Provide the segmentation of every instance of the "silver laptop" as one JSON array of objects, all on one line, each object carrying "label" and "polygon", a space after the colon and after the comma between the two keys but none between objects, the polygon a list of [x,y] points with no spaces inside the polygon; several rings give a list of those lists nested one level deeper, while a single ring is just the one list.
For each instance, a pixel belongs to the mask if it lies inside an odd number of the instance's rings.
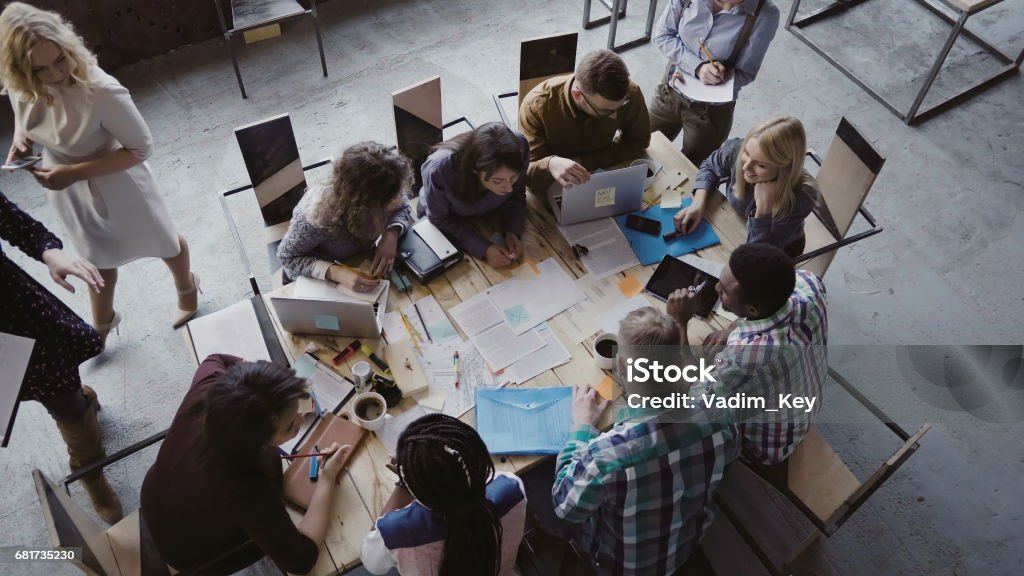
[{"label": "silver laptop", "polygon": [[332,300],[300,297],[282,297],[272,296],[270,300],[283,329],[292,334],[323,334],[357,338],[379,338],[381,333],[389,290],[389,286],[376,302]]},{"label": "silver laptop", "polygon": [[641,165],[612,170],[592,173],[589,182],[563,190],[556,181],[548,188],[547,193],[552,209],[559,224],[568,225],[637,211],[641,209],[647,171],[647,165]]}]

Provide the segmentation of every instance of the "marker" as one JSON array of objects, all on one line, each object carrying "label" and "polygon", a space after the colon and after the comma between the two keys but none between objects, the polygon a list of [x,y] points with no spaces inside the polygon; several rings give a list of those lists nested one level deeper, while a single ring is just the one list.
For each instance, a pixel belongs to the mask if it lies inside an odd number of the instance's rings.
[{"label": "marker", "polygon": [[361,344],[360,348],[363,354],[369,358],[378,368],[388,374],[390,374],[391,370],[388,364],[378,356],[366,344]]},{"label": "marker", "polygon": [[668,242],[676,239],[684,235],[685,233],[681,231],[673,231],[662,236],[664,241]]},{"label": "marker", "polygon": [[318,417],[323,417],[324,413],[324,410],[320,404],[317,397],[314,389],[310,386],[310,394]]},{"label": "marker", "polygon": [[332,360],[332,364],[336,366],[338,365],[362,347],[360,340],[355,340],[336,355]]},{"label": "marker", "polygon": [[[319,458],[311,458],[309,462],[309,478],[311,481],[315,481],[318,479],[319,471]],[[314,451],[318,453],[320,452],[319,448],[314,444]]]},{"label": "marker", "polygon": [[455,385],[456,389],[460,389],[460,371],[459,352],[455,351],[453,358],[453,362],[455,370]]},{"label": "marker", "polygon": [[428,329],[424,321],[420,311],[416,302],[414,302],[413,306],[421,325],[424,329],[426,333],[427,339],[432,343],[432,338]]}]

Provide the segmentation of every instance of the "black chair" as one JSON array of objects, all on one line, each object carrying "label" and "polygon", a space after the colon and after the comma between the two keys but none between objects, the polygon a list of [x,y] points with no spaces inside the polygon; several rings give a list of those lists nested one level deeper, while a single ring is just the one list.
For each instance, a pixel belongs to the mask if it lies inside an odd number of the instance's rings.
[{"label": "black chair", "polygon": [[[529,39],[521,41],[520,56],[519,85],[518,90],[494,95],[493,97],[496,107],[503,122],[512,129],[516,129],[518,122],[518,110],[529,91],[546,79],[574,72],[577,51],[578,35],[575,31]],[[501,102],[504,99],[518,96],[516,126],[512,125]]]},{"label": "black chair", "polygon": [[307,15],[311,16],[313,21],[324,78],[328,75],[317,13],[317,0],[310,0],[310,9],[305,9],[295,0],[230,0],[231,18],[231,27],[227,26],[220,0],[214,0],[225,42],[229,50],[240,90],[243,98],[247,97],[232,42],[233,36],[248,31]]}]

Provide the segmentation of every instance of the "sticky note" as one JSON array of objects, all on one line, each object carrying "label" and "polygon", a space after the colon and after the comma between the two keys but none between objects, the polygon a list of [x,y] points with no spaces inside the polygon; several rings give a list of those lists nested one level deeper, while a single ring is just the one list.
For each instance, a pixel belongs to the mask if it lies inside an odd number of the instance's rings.
[{"label": "sticky note", "polygon": [[335,316],[331,315],[315,314],[313,318],[315,326],[319,329],[336,331],[340,330],[339,319]]},{"label": "sticky note", "polygon": [[640,294],[643,289],[643,287],[634,275],[627,276],[618,283],[618,287],[621,293],[627,298],[631,298]]},{"label": "sticky note", "polygon": [[662,193],[660,206],[663,208],[680,208],[682,203],[682,190],[678,188],[669,188]]},{"label": "sticky note", "polygon": [[595,193],[595,208],[599,208],[607,206],[613,206],[615,203],[615,199],[616,187],[609,187],[607,188],[598,189]]},{"label": "sticky note", "polygon": [[523,262],[529,266],[535,274],[540,275],[541,272],[535,260],[531,258],[525,258]]},{"label": "sticky note", "polygon": [[296,377],[306,379],[312,376],[316,368],[312,359],[307,355],[303,354],[293,363],[292,367],[295,372]]},{"label": "sticky note", "polygon": [[614,382],[611,376],[605,376],[600,383],[599,382],[594,388],[601,397],[609,401],[613,399]]},{"label": "sticky note", "polygon": [[530,315],[523,305],[519,304],[505,310],[505,314],[510,325],[514,328],[530,320]]}]

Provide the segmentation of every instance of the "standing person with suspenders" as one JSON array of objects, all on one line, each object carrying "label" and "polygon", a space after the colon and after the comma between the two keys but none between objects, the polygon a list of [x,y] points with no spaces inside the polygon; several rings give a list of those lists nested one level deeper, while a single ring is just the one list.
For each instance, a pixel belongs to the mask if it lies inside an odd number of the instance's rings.
[{"label": "standing person with suspenders", "polygon": [[[668,60],[666,73],[649,106],[652,131],[660,131],[672,140],[683,130],[682,153],[697,166],[727,139],[731,129],[736,97],[741,89],[755,79],[779,24],[780,12],[773,0],[669,0],[653,41]],[[698,79],[705,84],[712,85],[721,83],[730,69],[735,73],[733,102],[716,104],[691,100],[669,86],[674,74],[689,80]]]}]

